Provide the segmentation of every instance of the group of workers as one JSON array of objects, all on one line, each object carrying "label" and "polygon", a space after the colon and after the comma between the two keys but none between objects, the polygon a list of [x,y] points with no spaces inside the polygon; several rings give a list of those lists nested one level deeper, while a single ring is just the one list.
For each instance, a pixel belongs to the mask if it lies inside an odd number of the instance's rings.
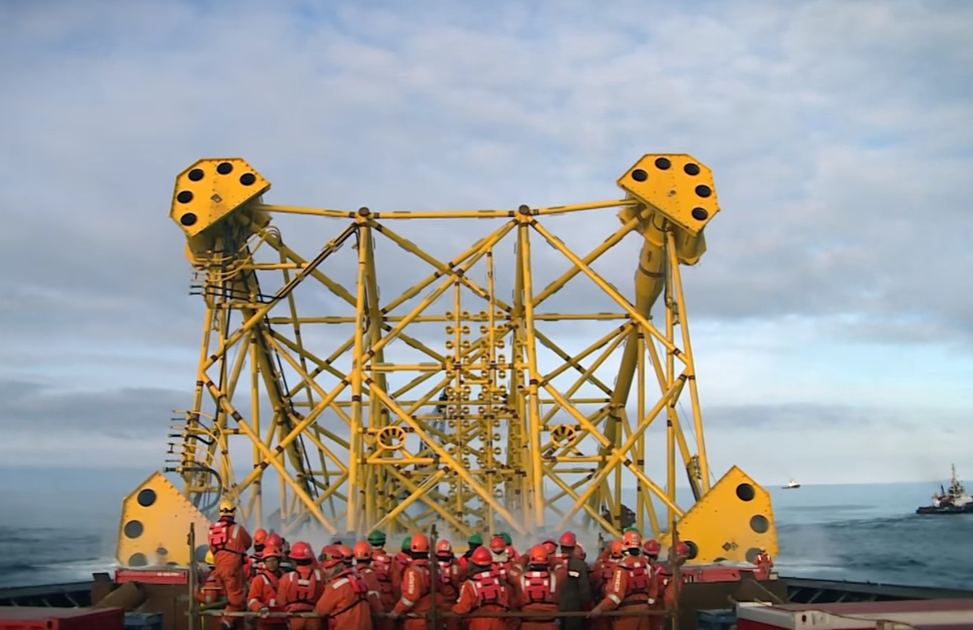
[{"label": "group of workers", "polygon": [[[496,535],[485,546],[479,534],[469,538],[469,550],[457,558],[449,541],[440,539],[433,550],[426,535],[417,534],[407,538],[394,556],[385,551],[386,535],[375,530],[363,541],[335,540],[316,556],[308,543],[298,541],[291,546],[277,534],[257,530],[253,537],[234,519],[235,509],[231,502],[221,502],[219,521],[209,529],[210,570],[196,596],[201,603],[213,603],[225,599],[224,613],[248,611],[257,613],[257,628],[263,630],[509,630],[662,630],[662,610],[676,602],[676,585],[670,565],[684,563],[690,551],[680,542],[667,563],[659,562],[661,547],[655,540],[643,540],[634,527],[626,531],[622,539],[608,542],[589,566],[584,549],[572,532],[565,532],[557,542],[547,539],[519,555],[507,534]],[[436,629],[428,618],[435,597],[436,609],[457,615],[438,620]],[[241,617],[232,615],[221,617],[222,628],[242,628]],[[654,614],[604,615],[612,610],[639,612],[658,611]],[[528,613],[520,616],[477,616],[482,613],[508,613],[514,611]],[[270,613],[313,613],[285,618]]]}]

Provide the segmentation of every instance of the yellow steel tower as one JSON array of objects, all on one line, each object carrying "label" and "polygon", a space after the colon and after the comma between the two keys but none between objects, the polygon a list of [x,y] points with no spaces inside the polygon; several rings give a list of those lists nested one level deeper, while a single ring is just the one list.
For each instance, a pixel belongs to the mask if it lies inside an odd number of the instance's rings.
[{"label": "yellow steel tower", "polygon": [[[223,495],[238,501],[243,515],[260,523],[274,507],[273,525],[287,532],[314,521],[330,533],[426,529],[433,521],[457,534],[505,530],[526,536],[580,524],[615,536],[632,524],[661,536],[673,521],[697,561],[752,559],[760,547],[777,553],[769,495],[736,467],[711,486],[679,266],[695,264],[706,251],[703,229],[719,211],[710,169],[687,154],[646,155],[617,181],[626,198],[578,205],[507,210],[416,212],[345,211],[269,205],[263,199],[271,184],[242,159],[204,159],[177,176],[170,217],[183,231],[206,311],[193,406],[176,434],[174,470],[183,477],[184,495],[204,513]],[[634,291],[616,289],[594,266],[630,234],[641,244]],[[612,313],[556,313],[544,307],[584,278],[614,305]],[[591,251],[576,254],[558,235],[559,223],[569,219],[589,232],[607,228],[604,211],[614,207],[621,225]],[[455,244],[471,229],[488,226],[448,260],[420,248],[400,232],[402,222],[428,223],[444,247]],[[276,215],[309,215],[313,226],[287,243],[270,219]],[[403,252],[427,269],[421,276],[408,277],[416,265],[378,263],[377,249]],[[542,287],[536,271],[557,252],[568,270]],[[677,471],[687,476],[694,501],[689,510],[677,504]],[[382,295],[383,277],[404,277],[413,285],[400,295]],[[552,332],[552,322],[568,322],[575,346],[568,350]],[[326,242],[318,252],[302,256],[294,242]],[[653,422],[666,423],[653,442],[645,437]],[[607,366],[617,374],[614,384],[602,376]]]}]

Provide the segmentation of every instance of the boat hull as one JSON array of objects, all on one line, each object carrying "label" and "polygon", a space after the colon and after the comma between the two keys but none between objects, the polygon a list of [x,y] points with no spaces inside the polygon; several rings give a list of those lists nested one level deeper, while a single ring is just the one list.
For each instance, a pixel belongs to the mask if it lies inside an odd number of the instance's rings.
[{"label": "boat hull", "polygon": [[925,506],[917,508],[916,514],[925,515],[967,514],[973,514],[973,503],[968,503],[962,506]]}]

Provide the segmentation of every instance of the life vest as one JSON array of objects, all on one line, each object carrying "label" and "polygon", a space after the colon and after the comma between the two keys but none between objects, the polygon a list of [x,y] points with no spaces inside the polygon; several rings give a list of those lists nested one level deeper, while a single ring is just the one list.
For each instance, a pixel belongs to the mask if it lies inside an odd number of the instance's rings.
[{"label": "life vest", "polygon": [[226,545],[229,541],[230,537],[230,529],[233,525],[225,521],[218,521],[210,526],[208,541],[210,547],[214,554],[219,551],[225,550]]},{"label": "life vest", "polygon": [[322,580],[322,575],[318,569],[313,569],[305,578],[300,569],[305,567],[300,567],[295,572],[289,586],[288,597],[289,604],[306,604],[312,606],[316,605],[318,598],[318,585]]},{"label": "life vest", "polygon": [[262,578],[276,591],[278,587],[280,577],[276,573],[272,573],[261,566],[254,579]]},{"label": "life vest", "polygon": [[501,563],[496,561],[492,566],[492,570],[494,574],[498,576],[502,580],[509,580],[511,576],[511,562],[505,562]]},{"label": "life vest", "polygon": [[476,597],[476,603],[474,610],[486,605],[493,605],[500,606],[506,609],[507,607],[503,602],[501,598],[506,592],[506,588],[501,577],[495,573],[489,572],[482,572],[473,576],[469,581],[472,583]]},{"label": "life vest", "polygon": [[454,589],[452,578],[454,574],[454,564],[452,560],[437,560],[438,564],[437,573],[439,584],[438,586],[442,589]]},{"label": "life vest", "polygon": [[[620,562],[617,566],[623,569],[627,572],[627,576],[628,592],[625,599],[633,598],[632,603],[637,603],[648,597],[648,591],[651,578],[649,572],[652,569],[644,561],[631,559],[629,562]],[[636,599],[633,596],[641,596]]]},{"label": "life vest", "polygon": [[373,559],[371,565],[376,577],[379,582],[391,582],[391,566],[392,558],[380,550],[375,550],[372,557]]},{"label": "life vest", "polygon": [[554,572],[544,571],[530,570],[521,576],[521,585],[527,601],[524,604],[542,603],[549,604],[557,603],[554,594],[556,591],[556,580]]}]

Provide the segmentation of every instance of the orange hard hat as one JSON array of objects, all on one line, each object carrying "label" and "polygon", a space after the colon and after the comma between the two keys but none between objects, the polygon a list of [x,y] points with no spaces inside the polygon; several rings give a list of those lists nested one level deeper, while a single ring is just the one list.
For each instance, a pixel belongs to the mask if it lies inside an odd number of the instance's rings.
[{"label": "orange hard hat", "polygon": [[268,546],[274,546],[279,548],[283,548],[283,541],[281,537],[276,533],[272,533],[267,536],[265,543]]},{"label": "orange hard hat", "polygon": [[610,556],[616,558],[621,557],[623,552],[623,545],[622,541],[616,540],[611,542],[610,547]]},{"label": "orange hard hat", "polygon": [[291,559],[298,560],[313,560],[314,558],[312,549],[306,542],[297,542],[292,547],[289,555]]},{"label": "orange hard hat", "polygon": [[447,540],[444,539],[439,541],[436,546],[436,555],[443,557],[451,557],[453,554],[451,543]]},{"label": "orange hard hat", "polygon": [[280,559],[282,556],[281,550],[277,547],[266,545],[261,554],[261,559],[265,559],[273,557]]},{"label": "orange hard hat", "polygon": [[427,537],[421,534],[416,534],[411,537],[410,550],[412,553],[429,554],[429,542]]},{"label": "orange hard hat", "polygon": [[681,556],[689,558],[690,552],[689,546],[682,542],[679,542],[676,547],[676,553]]},{"label": "orange hard hat", "polygon": [[641,549],[641,538],[638,532],[630,531],[624,534],[622,541],[622,546],[626,549]]},{"label": "orange hard hat", "polygon": [[643,546],[643,550],[647,556],[658,556],[661,550],[661,546],[655,539],[650,539],[645,542]]},{"label": "orange hard hat", "polygon": [[268,535],[266,530],[262,528],[255,530],[253,537],[253,544],[256,546],[265,544],[267,539]]},{"label": "orange hard hat", "polygon": [[370,543],[366,541],[361,541],[356,543],[353,551],[355,559],[359,561],[371,561],[373,551]]},{"label": "orange hard hat", "polygon": [[575,547],[577,543],[577,539],[573,532],[568,531],[563,534],[562,535],[559,540],[560,547]]},{"label": "orange hard hat", "polygon": [[344,545],[338,545],[336,548],[337,554],[341,561],[347,564],[351,564],[355,557],[355,555],[352,549]]},{"label": "orange hard hat", "polygon": [[492,538],[490,542],[490,549],[494,552],[499,554],[506,550],[506,544],[501,536],[497,535]]},{"label": "orange hard hat", "polygon": [[549,565],[549,553],[546,547],[542,545],[536,545],[529,550],[529,564],[534,565]]},{"label": "orange hard hat", "polygon": [[492,556],[489,550],[482,546],[476,548],[470,558],[470,560],[474,565],[482,567],[488,567],[492,565]]}]

